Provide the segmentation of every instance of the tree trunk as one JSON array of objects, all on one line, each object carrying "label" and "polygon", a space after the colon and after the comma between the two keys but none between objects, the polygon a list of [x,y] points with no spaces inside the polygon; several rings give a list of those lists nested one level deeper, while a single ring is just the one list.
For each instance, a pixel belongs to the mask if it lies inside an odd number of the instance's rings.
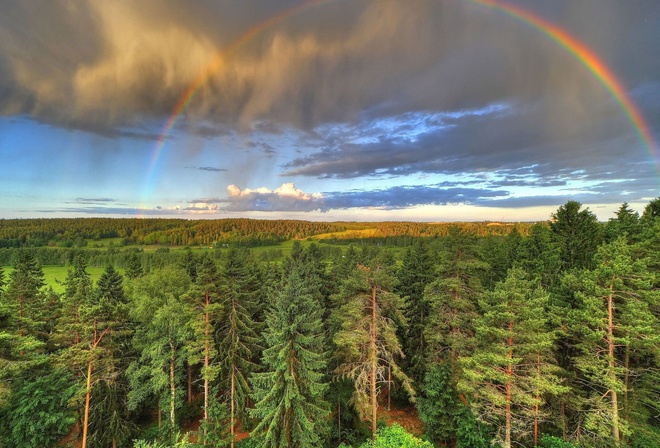
[{"label": "tree trunk", "polygon": [[208,307],[210,303],[210,297],[208,291],[205,297],[206,301],[205,318],[205,340],[204,363],[204,422],[205,422],[203,434],[203,443],[206,444],[207,430],[206,425],[208,422],[209,396],[209,387],[208,372],[210,361],[210,352],[209,331],[210,317],[208,311]]},{"label": "tree trunk", "polygon": [[83,435],[81,448],[86,448],[89,418],[89,413],[91,394],[91,378],[92,374],[93,352],[98,346],[106,333],[111,329],[107,328],[99,335],[97,331],[96,320],[94,323],[94,337],[92,346],[90,352],[90,357],[88,361],[87,377],[86,382],[86,390],[83,425]]},{"label": "tree trunk", "polygon": [[87,442],[87,438],[89,417],[89,413],[91,393],[91,385],[92,365],[92,361],[91,356],[88,362],[86,385],[86,391],[84,413],[83,425],[82,448],[86,448]]},{"label": "tree trunk", "polygon": [[608,343],[608,375],[614,388],[610,390],[611,396],[612,435],[616,447],[620,446],[619,414],[618,409],[618,399],[617,392],[614,385],[616,384],[615,359],[615,345],[613,331],[614,333],[614,320],[613,313],[614,309],[613,298],[613,294],[614,278],[610,284],[610,291],[607,298],[608,314],[607,345]]},{"label": "tree trunk", "polygon": [[370,353],[371,368],[370,383],[370,389],[372,413],[372,439],[375,440],[377,431],[377,405],[376,382],[376,373],[378,358],[377,354],[376,335],[376,323],[377,319],[376,306],[376,288],[375,284],[372,288],[372,294],[371,305],[372,309],[371,322]]}]

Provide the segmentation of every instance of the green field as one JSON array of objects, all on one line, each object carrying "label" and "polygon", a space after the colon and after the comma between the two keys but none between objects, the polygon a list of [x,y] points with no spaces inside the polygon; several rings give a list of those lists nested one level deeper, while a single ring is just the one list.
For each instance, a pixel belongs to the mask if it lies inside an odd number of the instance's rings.
[{"label": "green field", "polygon": [[[48,265],[42,267],[44,275],[44,280],[46,287],[52,287],[55,292],[60,293],[64,293],[64,284],[70,267],[60,266],[54,266]],[[87,271],[94,283],[100,278],[105,268],[101,267],[87,267]],[[5,273],[5,277],[8,281],[10,275],[14,268],[10,266],[4,266],[3,269]],[[123,269],[118,271],[123,274]]]}]

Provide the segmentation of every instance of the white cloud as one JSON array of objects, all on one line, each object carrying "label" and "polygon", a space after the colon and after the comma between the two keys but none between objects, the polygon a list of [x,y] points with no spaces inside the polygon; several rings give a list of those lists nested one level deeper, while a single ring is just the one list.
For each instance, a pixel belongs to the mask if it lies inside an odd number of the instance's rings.
[{"label": "white cloud", "polygon": [[227,186],[227,191],[229,196],[227,200],[228,204],[224,209],[230,211],[250,211],[254,210],[275,211],[311,211],[318,210],[323,208],[324,198],[322,194],[318,193],[307,193],[300,189],[296,188],[293,183],[286,183],[273,190],[263,187],[254,189],[248,188],[242,189],[234,184]]}]

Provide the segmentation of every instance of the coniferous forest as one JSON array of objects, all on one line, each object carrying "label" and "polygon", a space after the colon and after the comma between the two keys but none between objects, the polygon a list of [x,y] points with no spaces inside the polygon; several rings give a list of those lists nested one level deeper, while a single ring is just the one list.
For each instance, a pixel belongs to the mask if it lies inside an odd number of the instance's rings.
[{"label": "coniferous forest", "polygon": [[[660,198],[651,201],[640,215],[624,203],[607,223],[577,202],[570,201],[556,210],[549,221],[536,223],[325,223],[247,220],[195,221],[146,219],[0,220],[0,337],[0,447],[164,448],[169,447],[456,447],[460,448],[513,447],[660,447]],[[44,268],[62,266],[62,279],[46,279]]]}]

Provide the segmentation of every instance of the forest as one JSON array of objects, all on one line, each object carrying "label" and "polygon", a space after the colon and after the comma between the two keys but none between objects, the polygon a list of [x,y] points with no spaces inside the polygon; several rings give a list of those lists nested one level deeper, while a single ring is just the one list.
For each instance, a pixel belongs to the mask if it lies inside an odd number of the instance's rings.
[{"label": "forest", "polygon": [[[56,219],[0,220],[0,447],[5,448],[335,447],[433,447],[660,448],[660,200],[649,201],[641,215],[624,203],[607,223],[574,200],[559,207],[545,223],[334,223],[237,219],[206,221],[143,219]],[[58,265],[67,271],[63,280],[46,281],[44,268]],[[103,272],[93,278],[89,271],[98,265]]]}]

